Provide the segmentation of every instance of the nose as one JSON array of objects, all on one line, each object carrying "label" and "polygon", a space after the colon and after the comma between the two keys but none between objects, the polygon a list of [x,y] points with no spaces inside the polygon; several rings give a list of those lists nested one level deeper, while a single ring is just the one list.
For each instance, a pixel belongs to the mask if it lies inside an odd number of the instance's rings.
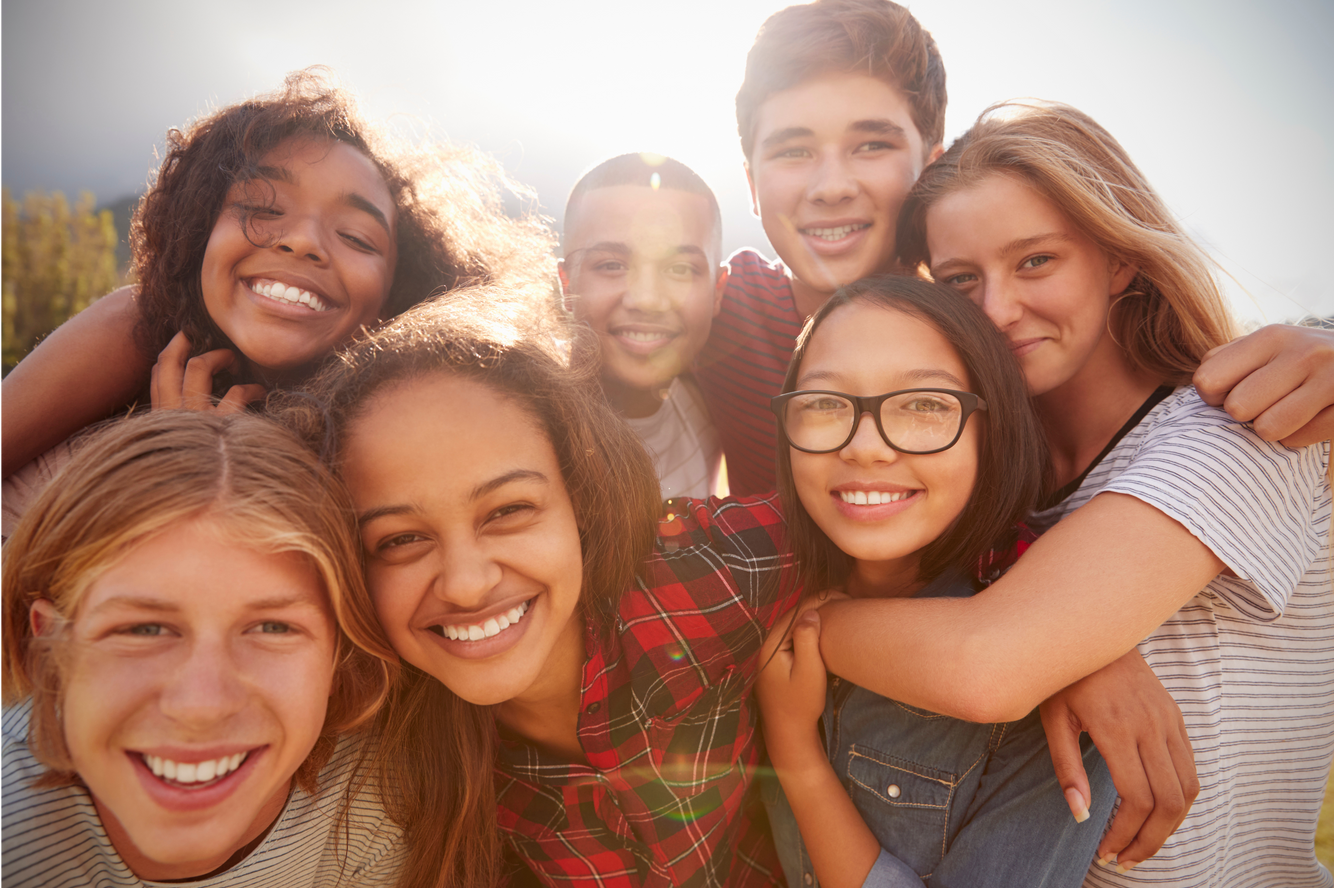
[{"label": "nose", "polygon": [[243,709],[248,698],[242,667],[225,638],[196,638],[191,641],[184,662],[176,663],[159,699],[162,712],[170,719],[186,727],[205,727],[225,720]]},{"label": "nose", "polygon": [[655,269],[646,266],[633,268],[628,276],[627,287],[622,303],[626,308],[647,313],[657,313],[667,311],[671,308],[671,298],[665,283]]},{"label": "nose", "polygon": [[877,428],[875,417],[869,412],[864,412],[858,417],[857,425],[852,438],[839,453],[843,459],[862,465],[868,465],[895,461],[899,456],[898,452],[889,447]]},{"label": "nose", "polygon": [[474,538],[449,542],[441,548],[441,564],[431,591],[438,599],[465,611],[482,607],[487,603],[491,592],[501,581],[504,570]]},{"label": "nose", "polygon": [[278,250],[320,263],[325,261],[327,254],[323,239],[324,231],[319,219],[313,216],[289,216],[283,220],[284,224],[275,245]]},{"label": "nose", "polygon": [[808,191],[808,198],[813,202],[828,205],[836,204],[856,196],[859,189],[859,184],[846,159],[839,153],[829,152],[821,155]]},{"label": "nose", "polygon": [[984,281],[980,296],[980,304],[986,314],[1001,331],[1005,331],[1019,320],[1023,313],[1022,307],[1017,299],[1014,290],[1003,281]]}]

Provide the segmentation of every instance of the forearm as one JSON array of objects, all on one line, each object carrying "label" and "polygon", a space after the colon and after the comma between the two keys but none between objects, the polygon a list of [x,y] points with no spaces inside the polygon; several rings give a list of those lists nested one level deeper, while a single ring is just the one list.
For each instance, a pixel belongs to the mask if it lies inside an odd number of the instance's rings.
[{"label": "forearm", "polygon": [[131,335],[139,317],[130,288],[122,288],[97,301],[53,332],[7,375],[3,381],[2,426],[3,473],[5,477],[86,425],[103,419],[131,400],[147,385],[153,358],[140,352]]},{"label": "forearm", "polygon": [[829,762],[816,730],[782,732],[765,728],[770,757],[792,810],[817,877],[824,888],[858,888],[862,886],[881,852],[880,845],[856,809]]},{"label": "forearm", "polygon": [[1019,719],[1053,693],[1122,656],[1175,612],[1223,568],[1219,559],[1177,522],[1147,504],[1128,496],[1103,494],[1067,518],[1036,543],[1003,579],[969,599],[886,599],[831,602],[821,608],[820,652],[830,671],[883,696],[969,721],[995,722]]}]

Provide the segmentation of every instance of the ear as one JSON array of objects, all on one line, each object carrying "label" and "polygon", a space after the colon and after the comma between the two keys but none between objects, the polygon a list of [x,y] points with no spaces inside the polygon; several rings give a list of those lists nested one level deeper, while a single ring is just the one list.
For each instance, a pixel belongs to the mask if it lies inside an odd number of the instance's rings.
[{"label": "ear", "polygon": [[936,143],[930,150],[927,155],[926,162],[926,166],[931,165],[941,157],[945,151],[943,143]]},{"label": "ear", "polygon": [[757,218],[761,218],[757,195],[753,177],[748,161],[743,161],[743,168],[747,181],[752,203],[752,214]]},{"label": "ear", "polygon": [[46,599],[38,599],[30,606],[29,617],[30,626],[34,637],[52,636],[60,622],[60,617],[52,602]]},{"label": "ear", "polygon": [[558,260],[557,270],[563,298],[562,303],[564,310],[568,313],[573,313],[573,294],[571,293],[568,273],[565,266],[565,259]]},{"label": "ear", "polygon": [[1111,297],[1120,297],[1140,271],[1135,265],[1117,260],[1112,260],[1110,291]]},{"label": "ear", "polygon": [[724,265],[719,266],[715,283],[715,301],[713,309],[713,318],[719,315],[730,272],[728,266]]}]

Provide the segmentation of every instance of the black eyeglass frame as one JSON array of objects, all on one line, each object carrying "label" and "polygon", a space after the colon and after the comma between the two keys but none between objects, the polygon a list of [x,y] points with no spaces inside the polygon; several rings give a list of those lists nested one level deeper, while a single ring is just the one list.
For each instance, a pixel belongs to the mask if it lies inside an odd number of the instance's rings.
[{"label": "black eyeglass frame", "polygon": [[[869,412],[882,439],[891,449],[904,454],[925,455],[942,452],[953,447],[961,436],[968,419],[975,412],[988,410],[986,402],[975,393],[939,388],[914,388],[889,392],[881,395],[865,397],[829,390],[801,390],[785,393],[771,398],[770,407],[776,417],[779,430],[788,445],[801,452],[819,454],[836,452],[844,448],[856,435],[862,416]],[[882,404],[891,397],[919,392],[928,393],[948,394],[958,399],[961,407],[961,417],[955,436],[944,446],[929,450],[910,450],[895,445],[889,438],[883,426],[880,411]],[[785,421],[785,410],[787,403],[797,396],[814,394],[832,395],[851,401],[856,411],[848,436],[836,447],[817,449],[809,449],[792,442],[787,433]]]}]

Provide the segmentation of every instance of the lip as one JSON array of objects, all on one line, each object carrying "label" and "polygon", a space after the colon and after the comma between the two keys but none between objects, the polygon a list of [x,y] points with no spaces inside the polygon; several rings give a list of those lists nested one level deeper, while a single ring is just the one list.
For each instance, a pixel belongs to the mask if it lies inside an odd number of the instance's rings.
[{"label": "lip", "polygon": [[1033,351],[1042,343],[1046,341],[1045,337],[1034,337],[1025,339],[1009,340],[1008,344],[1013,354],[1017,357],[1021,357]]},{"label": "lip", "polygon": [[[521,641],[534,617],[538,608],[544,605],[546,600],[542,594],[513,598],[486,609],[465,614],[444,614],[420,624],[419,631],[425,634],[432,642],[451,655],[464,659],[485,659],[503,654]],[[494,636],[473,641],[445,637],[433,631],[431,627],[447,625],[480,624],[525,602],[528,607],[522,618]]]},{"label": "lip", "polygon": [[[924,491],[919,488],[910,488],[899,485],[882,482],[874,482],[865,484],[851,483],[842,484],[830,490],[830,498],[837,512],[849,520],[861,522],[876,522],[895,516],[911,508],[921,501]],[[894,502],[871,505],[857,505],[844,502],[839,493],[848,491],[872,491],[894,493],[910,493],[908,497]]]},{"label": "lip", "polygon": [[[324,289],[315,285],[308,278],[298,275],[264,273],[244,276],[239,282],[247,298],[266,312],[284,317],[307,321],[311,319],[328,317],[336,313],[343,306],[329,297]],[[317,296],[329,307],[323,311],[317,311],[308,305],[288,303],[265,295],[252,288],[252,283],[274,282],[308,291]]]},{"label": "lip", "polygon": [[620,324],[608,329],[608,333],[622,350],[633,354],[648,355],[668,345],[683,334],[680,330],[659,325],[645,324]]},{"label": "lip", "polygon": [[[797,230],[804,242],[815,253],[826,256],[833,256],[855,249],[869,234],[874,228],[874,223],[870,220],[862,218],[846,218],[830,220],[818,220],[797,226]],[[839,228],[852,228],[844,235],[834,240],[829,240],[811,233],[814,230],[826,230]]]},{"label": "lip", "polygon": [[198,788],[186,788],[167,784],[152,774],[142,756],[146,753],[152,754],[185,762],[205,761],[228,753],[194,750],[171,753],[170,748],[162,747],[146,750],[126,750],[125,754],[149,797],[158,805],[166,810],[183,813],[204,810],[220,804],[238,790],[270,749],[268,745],[253,747],[234,746],[224,747],[232,753],[246,751],[250,753],[239,767],[211,784]]}]

